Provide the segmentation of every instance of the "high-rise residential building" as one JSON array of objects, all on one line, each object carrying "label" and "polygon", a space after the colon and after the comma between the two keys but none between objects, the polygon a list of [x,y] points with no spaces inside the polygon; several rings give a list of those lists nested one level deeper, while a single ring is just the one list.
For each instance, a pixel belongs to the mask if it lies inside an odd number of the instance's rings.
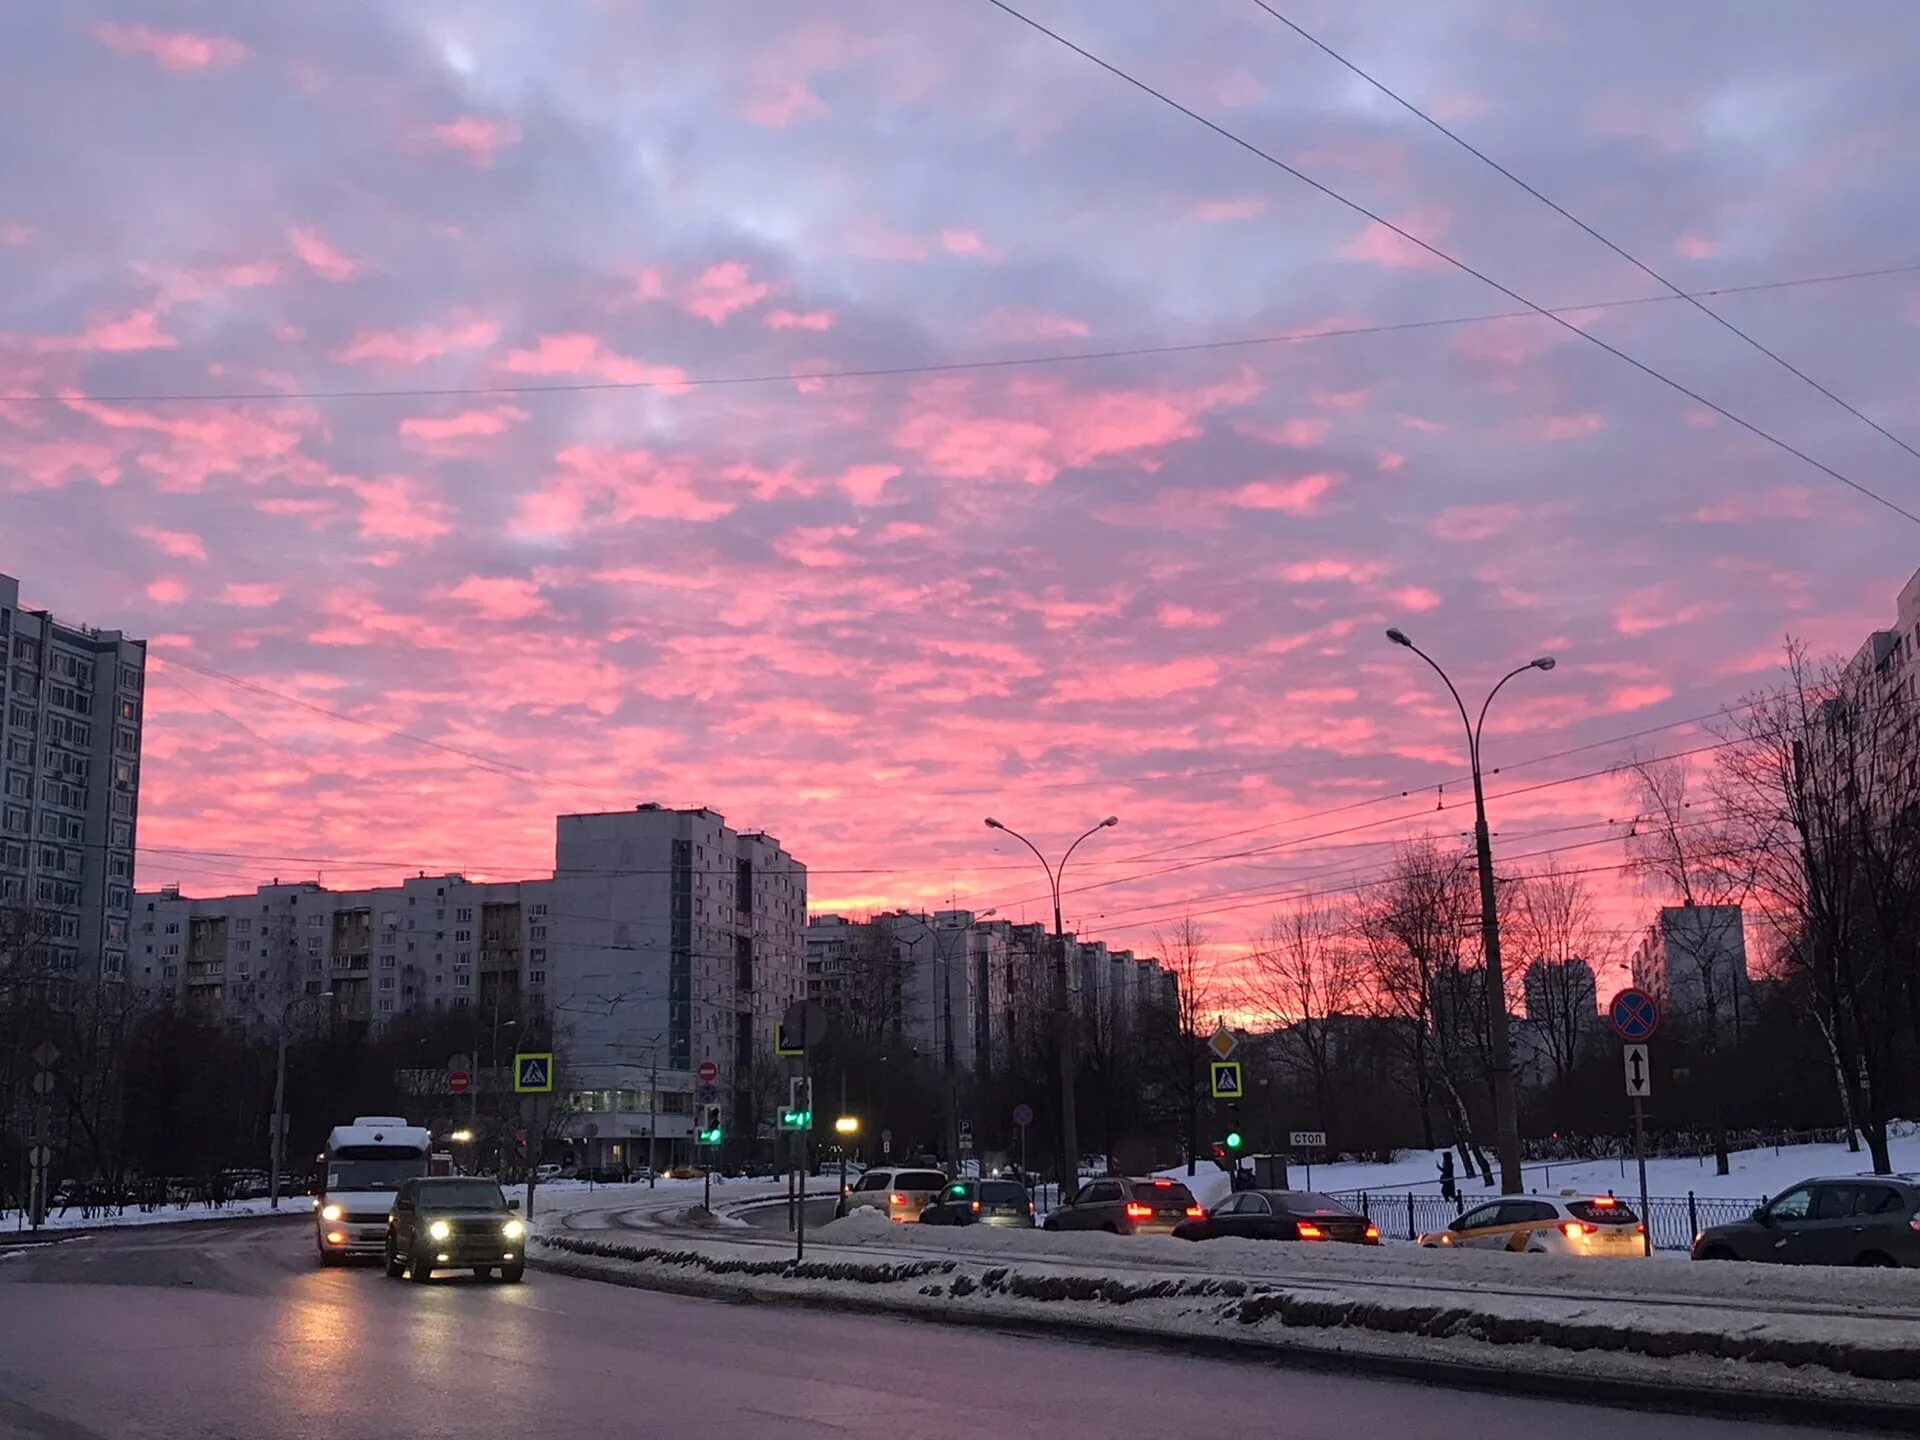
[{"label": "high-rise residential building", "polygon": [[1710,1027],[1721,1033],[1737,1030],[1753,1012],[1742,908],[1738,905],[1683,905],[1662,907],[1656,922],[1647,929],[1631,960],[1634,983],[1655,997],[1667,1016],[1678,1022]]},{"label": "high-rise residential building", "polygon": [[145,674],[145,642],[20,606],[18,580],[0,573],[0,912],[0,944],[25,954],[0,954],[0,961],[37,960],[78,979],[122,976],[126,969],[138,805]]},{"label": "high-rise residential building", "polygon": [[1856,673],[1878,672],[1885,678],[1906,688],[1910,696],[1920,693],[1920,570],[1903,585],[1896,599],[1896,622],[1894,628],[1870,632],[1853,659],[1852,668]]},{"label": "high-rise residential building", "polygon": [[634,1159],[620,1148],[653,1134],[684,1147],[692,1135],[697,1073],[711,1060],[727,1126],[755,1111],[749,1097],[756,1063],[771,1055],[774,1023],[804,994],[805,869],[766,834],[733,831],[714,811],[642,805],[635,810],[559,816],[553,878],[477,883],[457,874],[421,875],[391,886],[341,892],[312,882],[278,883],[242,895],[190,899],[173,887],[136,896],[133,978],[208,1018],[262,1031],[276,1028],[304,1002],[339,1020],[380,1028],[409,1010],[436,1009],[472,1016],[477,1052],[499,1050],[477,1040],[532,1011],[552,1020],[571,1134],[594,1164]]},{"label": "high-rise residential building", "polygon": [[1562,960],[1536,959],[1527,966],[1522,978],[1526,1019],[1532,1022],[1553,1024],[1575,1022],[1583,1026],[1591,1026],[1598,1018],[1597,982],[1592,966],[1582,958],[1576,957]]}]

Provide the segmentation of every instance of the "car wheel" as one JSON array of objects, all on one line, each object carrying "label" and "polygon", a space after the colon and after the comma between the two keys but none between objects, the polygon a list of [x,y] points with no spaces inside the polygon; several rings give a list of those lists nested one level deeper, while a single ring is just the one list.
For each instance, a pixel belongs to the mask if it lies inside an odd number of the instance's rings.
[{"label": "car wheel", "polygon": [[385,1275],[389,1278],[399,1278],[404,1272],[405,1266],[390,1243],[386,1250],[384,1258]]},{"label": "car wheel", "polygon": [[488,1279],[492,1271],[492,1267],[486,1266],[473,1266],[473,1273],[475,1278],[483,1281]]},{"label": "car wheel", "polygon": [[410,1280],[416,1283],[427,1283],[432,1277],[432,1266],[417,1252],[410,1257],[408,1265],[408,1273]]},{"label": "car wheel", "polygon": [[1042,1223],[1042,1229],[1047,1232],[1059,1233],[1061,1227],[1054,1218],[1049,1217]]},{"label": "car wheel", "polygon": [[522,1282],[524,1274],[524,1261],[500,1267],[500,1279],[505,1283],[514,1284]]},{"label": "car wheel", "polygon": [[1738,1257],[1731,1249],[1721,1246],[1715,1246],[1703,1251],[1699,1258],[1704,1261],[1735,1261]]},{"label": "car wheel", "polygon": [[1117,1236],[1120,1232],[1114,1224],[1110,1223],[1106,1223],[1101,1228],[1104,1233]]},{"label": "car wheel", "polygon": [[1856,1267],[1869,1268],[1895,1268],[1897,1263],[1892,1257],[1881,1252],[1865,1252],[1856,1258],[1855,1263]]}]

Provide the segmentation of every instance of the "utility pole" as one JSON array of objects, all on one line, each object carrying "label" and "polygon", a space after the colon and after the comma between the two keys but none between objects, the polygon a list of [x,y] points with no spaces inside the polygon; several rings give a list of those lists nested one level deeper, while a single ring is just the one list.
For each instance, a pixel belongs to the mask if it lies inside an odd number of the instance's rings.
[{"label": "utility pole", "polygon": [[649,1189],[655,1188],[657,1181],[657,1153],[656,1149],[658,1116],[658,1068],[656,1047],[651,1053],[649,1101],[650,1099],[648,1181]]},{"label": "utility pole", "polygon": [[281,1011],[276,1052],[276,1065],[270,1155],[270,1210],[279,1210],[281,1182],[284,1169],[284,1149],[287,1120],[285,1112],[285,1092],[289,1026],[293,1009],[305,998],[330,999],[333,992],[327,991],[310,997],[294,996],[286,1001]]}]

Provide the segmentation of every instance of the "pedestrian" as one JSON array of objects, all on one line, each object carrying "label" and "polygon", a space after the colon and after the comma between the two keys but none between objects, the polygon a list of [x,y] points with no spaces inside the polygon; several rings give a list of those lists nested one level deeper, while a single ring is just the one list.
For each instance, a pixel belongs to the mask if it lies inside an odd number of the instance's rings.
[{"label": "pedestrian", "polygon": [[1457,1199],[1457,1190],[1452,1151],[1443,1151],[1439,1166],[1442,1197],[1450,1201]]}]

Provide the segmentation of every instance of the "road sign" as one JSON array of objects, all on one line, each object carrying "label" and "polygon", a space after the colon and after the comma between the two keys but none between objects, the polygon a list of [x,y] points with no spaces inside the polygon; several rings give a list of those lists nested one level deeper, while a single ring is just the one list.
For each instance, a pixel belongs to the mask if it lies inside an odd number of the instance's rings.
[{"label": "road sign", "polygon": [[515,1054],[515,1093],[551,1093],[553,1089],[553,1052],[521,1052]]},{"label": "road sign", "polygon": [[39,1070],[34,1076],[31,1082],[31,1088],[35,1094],[43,1096],[50,1094],[55,1086],[55,1078],[52,1072],[48,1070]]},{"label": "road sign", "polygon": [[702,1084],[696,1087],[696,1101],[704,1104],[711,1103],[718,1098],[718,1086],[710,1084]]},{"label": "road sign", "polygon": [[1294,1131],[1289,1134],[1290,1145],[1297,1149],[1326,1149],[1327,1139],[1325,1132],[1317,1131]]},{"label": "road sign", "polygon": [[696,1073],[701,1085],[712,1085],[717,1082],[719,1074],[717,1065],[712,1060],[705,1060],[700,1064]]},{"label": "road sign", "polygon": [[1016,1125],[1023,1128],[1031,1124],[1034,1117],[1034,1112],[1030,1106],[1023,1103],[1016,1106],[1013,1112],[1013,1118]]},{"label": "road sign", "polygon": [[775,1027],[775,1054],[785,1056],[798,1056],[817,1046],[827,1038],[831,1022],[826,1008],[816,1001],[804,1000],[792,1004]]},{"label": "road sign", "polygon": [[1211,1094],[1214,1099],[1237,1100],[1243,1098],[1242,1067],[1240,1062],[1224,1061],[1211,1062]]},{"label": "road sign", "polygon": [[471,1084],[471,1076],[468,1072],[456,1070],[449,1073],[447,1077],[447,1085],[450,1092],[457,1094],[467,1093]]},{"label": "road sign", "polygon": [[1237,1047],[1237,1040],[1224,1024],[1219,1024],[1207,1043],[1208,1047],[1217,1058],[1222,1061],[1228,1060]]},{"label": "road sign", "polygon": [[1651,1071],[1648,1059],[1648,1047],[1643,1044],[1628,1044],[1623,1047],[1623,1059],[1626,1095],[1636,1099],[1647,1098],[1650,1094]]},{"label": "road sign", "polygon": [[1630,987],[1615,994],[1609,1005],[1609,1015],[1615,1030],[1625,1041],[1642,1043],[1657,1031],[1660,1017],[1658,1004],[1650,994],[1636,987]]},{"label": "road sign", "polygon": [[51,1162],[51,1150],[46,1145],[34,1145],[28,1149],[28,1158],[30,1166],[36,1170],[45,1170]]},{"label": "road sign", "polygon": [[50,1068],[59,1058],[61,1053],[57,1047],[49,1041],[44,1041],[31,1052],[31,1057],[41,1068]]},{"label": "road sign", "polygon": [[959,1147],[962,1152],[968,1152],[972,1151],[974,1138],[973,1123],[970,1119],[963,1119],[958,1122],[958,1137]]}]

